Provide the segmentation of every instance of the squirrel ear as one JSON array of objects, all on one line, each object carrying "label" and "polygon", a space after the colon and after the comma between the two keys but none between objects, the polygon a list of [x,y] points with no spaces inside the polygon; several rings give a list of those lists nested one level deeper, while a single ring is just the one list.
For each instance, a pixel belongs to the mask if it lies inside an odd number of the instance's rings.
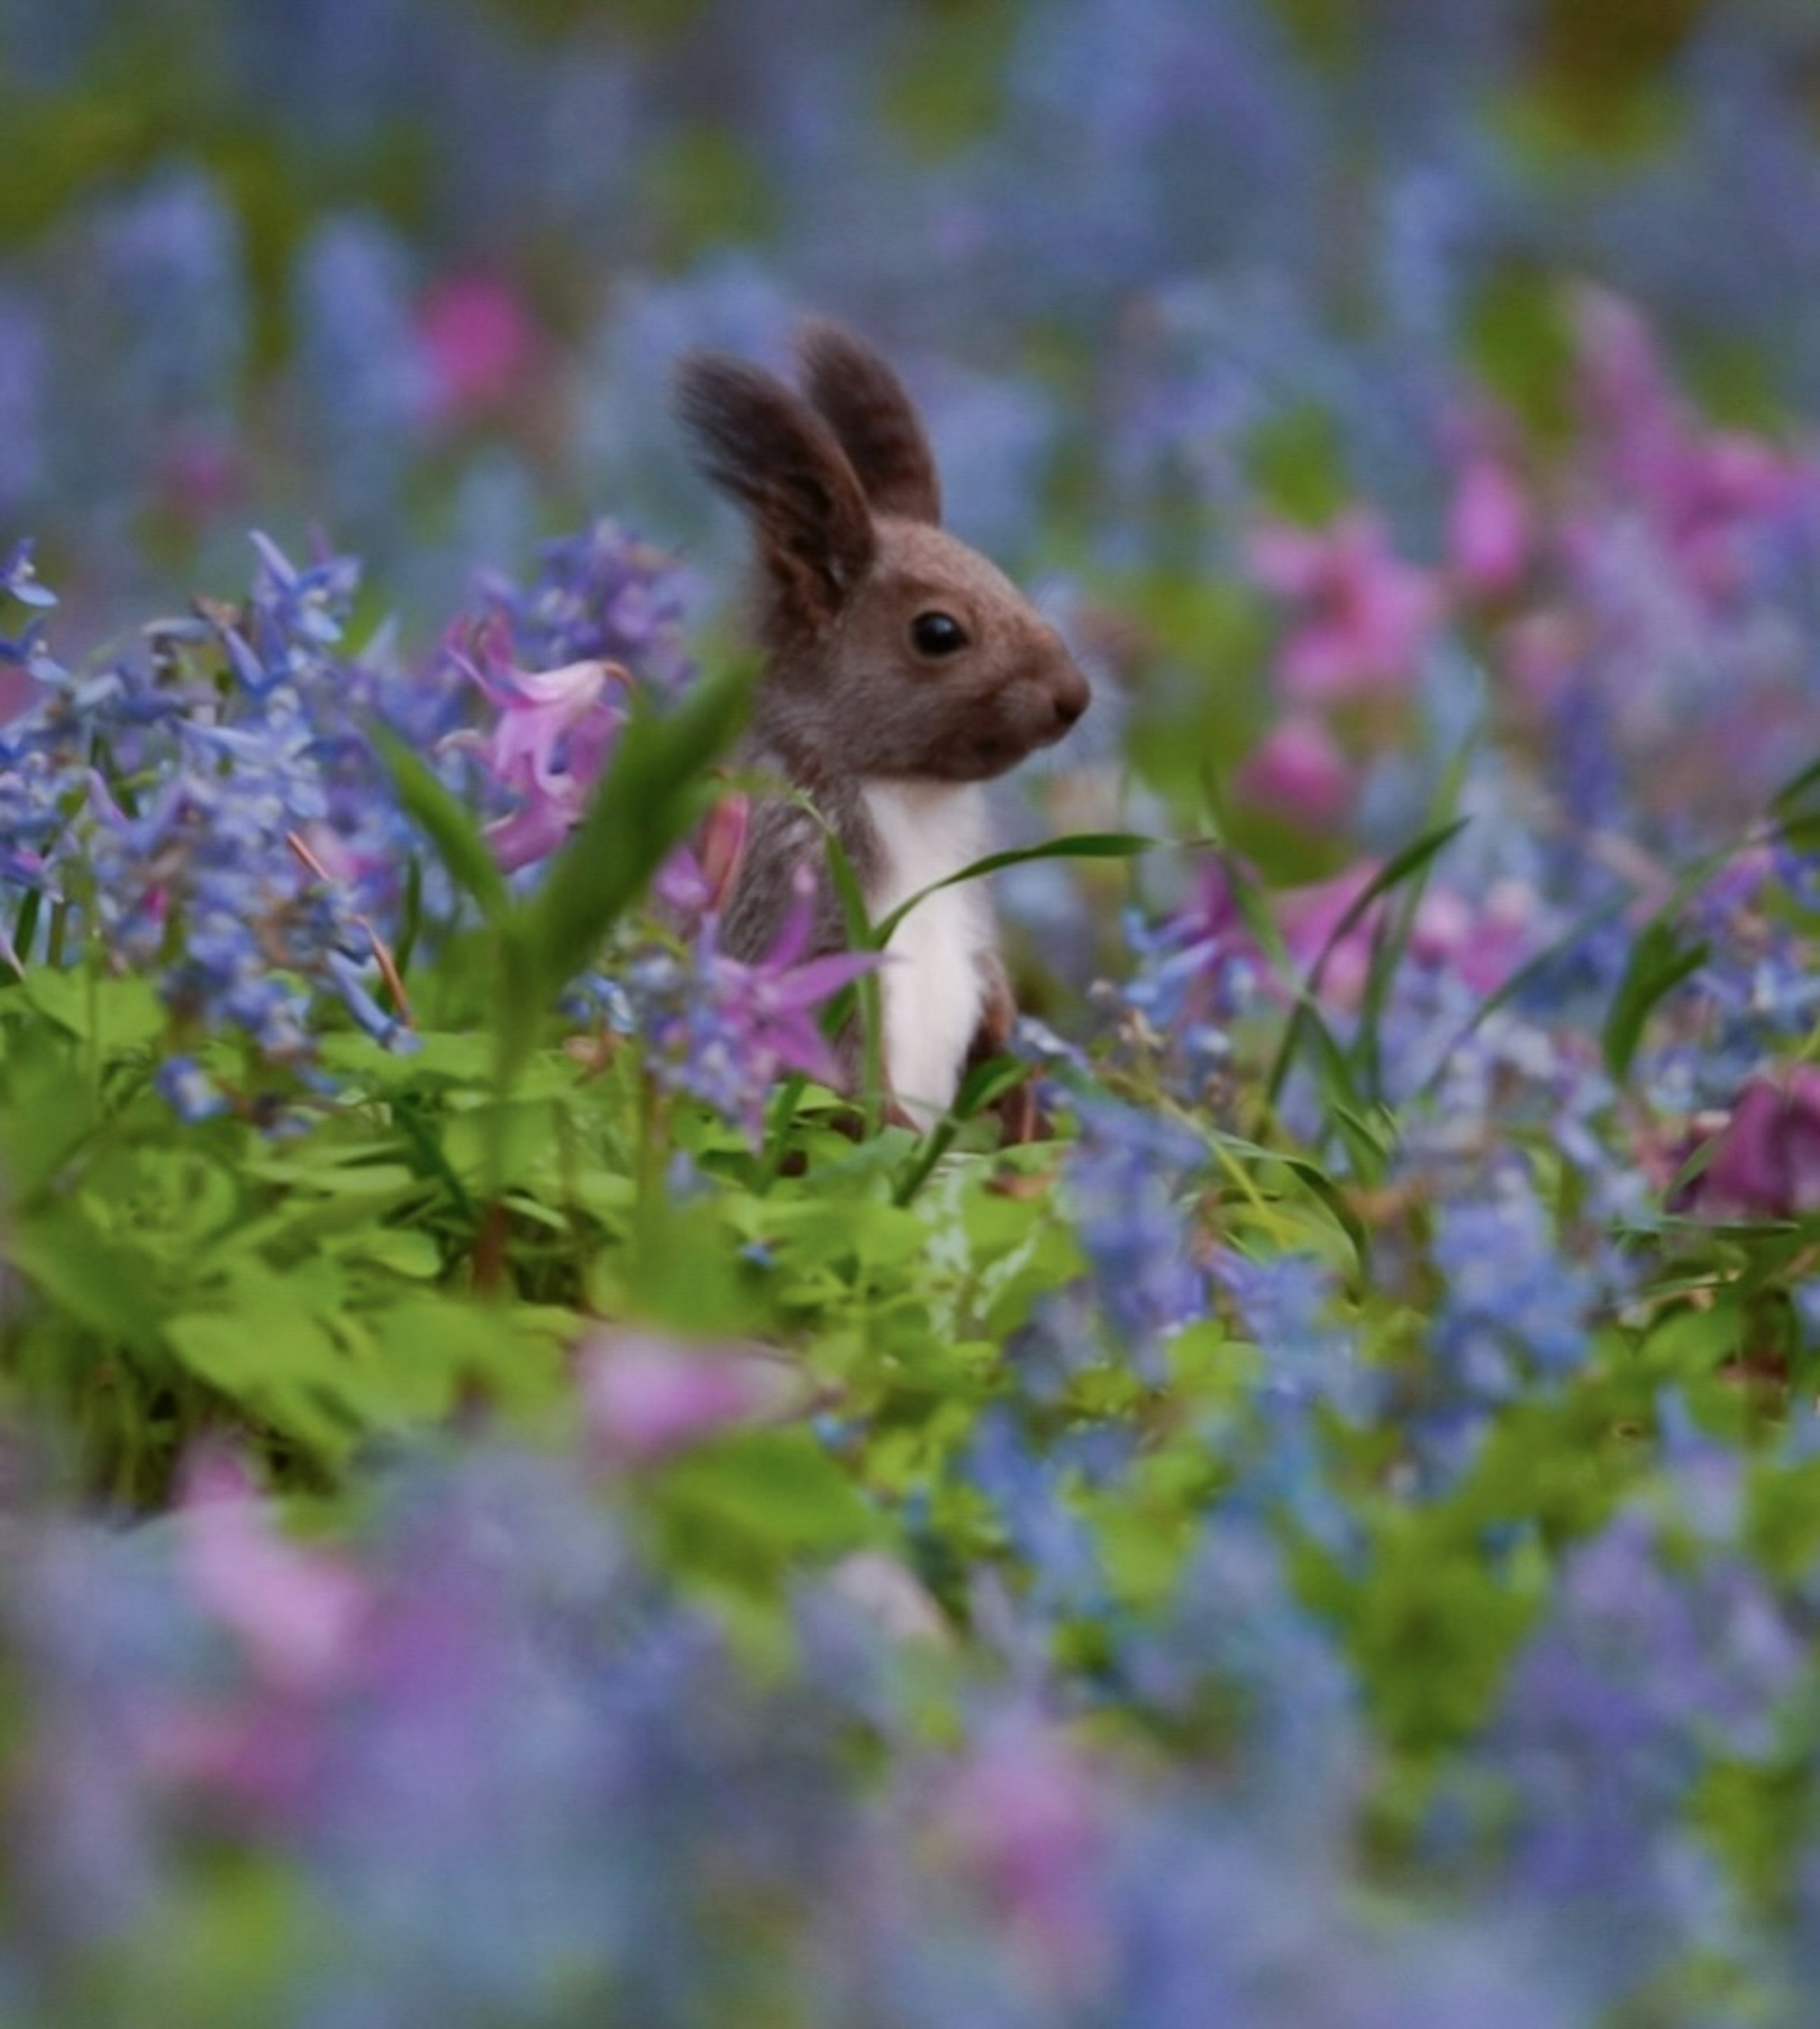
[{"label": "squirrel ear", "polygon": [[875,510],[935,525],[941,519],[940,488],[932,451],[915,406],[893,369],[877,353],[850,332],[828,321],[811,321],[801,328],[797,343],[808,399],[833,431]]},{"label": "squirrel ear", "polygon": [[684,355],[676,370],[673,396],[674,411],[693,440],[702,469],[710,481],[743,505],[751,516],[761,562],[790,619],[823,620],[832,617],[870,562],[876,547],[871,515],[859,480],[827,424],[772,374],[730,355],[700,351]]}]

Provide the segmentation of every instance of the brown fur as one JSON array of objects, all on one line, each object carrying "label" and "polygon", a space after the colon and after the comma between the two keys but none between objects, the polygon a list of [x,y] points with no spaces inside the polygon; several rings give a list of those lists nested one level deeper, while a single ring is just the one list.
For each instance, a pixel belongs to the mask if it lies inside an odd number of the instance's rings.
[{"label": "brown fur", "polygon": [[[879,846],[862,794],[869,779],[963,784],[993,777],[1066,733],[1088,704],[1088,686],[1058,636],[995,566],[940,528],[940,484],[925,431],[896,374],[851,332],[820,321],[805,326],[798,347],[806,392],[799,395],[763,369],[719,353],[688,354],[677,367],[675,404],[709,479],[745,508],[754,535],[755,629],[768,658],[744,761],[805,791],[832,829],[869,891],[879,874]],[[784,797],[760,801],[722,928],[727,948],[750,959],[767,950],[788,910],[793,867],[823,865],[820,831],[812,816]],[[982,1025],[972,1055],[1003,1047],[1015,1012],[995,955],[985,964]],[[965,638],[957,653],[925,652],[913,623],[933,613],[950,616]],[[842,916],[824,874],[815,935],[819,950],[844,943]]]}]

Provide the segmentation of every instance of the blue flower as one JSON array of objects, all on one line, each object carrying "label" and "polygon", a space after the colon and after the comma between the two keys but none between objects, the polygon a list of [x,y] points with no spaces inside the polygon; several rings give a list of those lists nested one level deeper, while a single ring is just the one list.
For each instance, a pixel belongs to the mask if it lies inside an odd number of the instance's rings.
[{"label": "blue flower", "polygon": [[54,606],[57,603],[56,595],[39,581],[32,561],[35,544],[30,538],[18,542],[0,564],[0,593],[28,606],[41,608]]},{"label": "blue flower", "polygon": [[194,1123],[220,1115],[228,1110],[228,1100],[191,1057],[176,1055],[162,1060],[155,1075],[154,1084],[181,1119]]},{"label": "blue flower", "polygon": [[1207,1312],[1207,1274],[1200,1263],[1186,1197],[1192,1181],[1206,1165],[1206,1152],[1196,1136],[1162,1113],[1130,1107],[1097,1096],[1079,1101],[1081,1135],[1067,1164],[1063,1188],[1088,1265],[1095,1296],[1115,1337],[1118,1351],[1149,1379],[1160,1379],[1161,1345],[1179,1327]]}]

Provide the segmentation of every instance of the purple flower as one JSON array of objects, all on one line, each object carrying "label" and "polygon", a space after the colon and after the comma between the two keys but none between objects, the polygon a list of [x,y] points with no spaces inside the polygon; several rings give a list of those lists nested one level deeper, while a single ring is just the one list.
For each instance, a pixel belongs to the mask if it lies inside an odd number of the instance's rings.
[{"label": "purple flower", "polygon": [[117,341],[109,362],[117,384],[108,391],[117,416],[136,432],[167,428],[174,420],[218,418],[230,409],[244,358],[250,320],[239,216],[225,191],[205,172],[191,167],[158,171],[125,198],[107,206],[98,222],[93,255],[106,285],[102,300]]},{"label": "purple flower", "polygon": [[428,414],[432,380],[413,317],[410,254],[388,226],[373,215],[342,214],[319,224],[298,256],[295,287],[299,380],[308,405],[309,439],[321,454],[331,503],[343,525],[380,536],[395,517],[408,457]]},{"label": "purple flower", "polygon": [[1377,1396],[1374,1378],[1362,1360],[1355,1334],[1333,1314],[1333,1277],[1316,1259],[1308,1255],[1282,1254],[1260,1261],[1229,1250],[1221,1256],[1215,1271],[1218,1282],[1230,1296],[1245,1330],[1257,1345],[1264,1366],[1259,1388],[1265,1400],[1284,1404],[1327,1404],[1349,1419],[1361,1416]]},{"label": "purple flower", "polygon": [[1729,1120],[1718,1130],[1711,1159],[1685,1193],[1688,1207],[1707,1216],[1785,1219],[1820,1210],[1820,1067],[1800,1063],[1774,1077],[1757,1076],[1748,1080],[1736,1097]]},{"label": "purple flower", "polygon": [[627,983],[641,1011],[653,1073],[666,1087],[694,1094],[758,1134],[765,1096],[783,1072],[795,1071],[832,1086],[842,1082],[840,1063],[819,1025],[817,1011],[832,997],[881,962],[878,952],[840,952],[807,958],[815,918],[814,876],[801,869],[792,906],[770,951],[754,963],[735,960],[718,948],[718,919],[706,918],[689,958],[661,952],[635,966]]},{"label": "purple flower", "polygon": [[1804,1675],[1806,1645],[1755,1572],[1733,1555],[1704,1555],[1690,1562],[1644,1514],[1629,1509],[1566,1559],[1549,1610],[1517,1658],[1485,1747],[1488,1771],[1507,1786],[1513,1809],[1509,1890],[1552,1910],[1563,1928],[1585,1921],[1598,1940],[1606,1974],[1617,1992],[1659,1957],[1685,1947],[1690,1921],[1716,1917],[1711,1897],[1688,1874],[1695,1855],[1681,1813],[1714,1756],[1752,1760],[1775,1753],[1784,1708]]},{"label": "purple flower", "polygon": [[244,618],[219,629],[239,680],[255,698],[282,683],[307,689],[325,676],[333,679],[337,673],[328,651],[339,645],[361,575],[355,559],[335,555],[321,544],[312,562],[299,568],[264,534],[254,530],[250,537],[259,564]]},{"label": "purple flower", "polygon": [[[160,626],[149,648],[72,674],[39,651],[33,667],[40,692],[28,710],[0,729],[0,877],[50,895],[70,911],[76,934],[106,938],[113,961],[154,976],[166,1002],[186,1018],[246,1030],[269,1059],[298,1063],[310,1055],[309,1025],[318,995],[337,997],[369,1033],[395,1040],[395,1020],[374,1002],[375,914],[398,883],[399,811],[358,722],[360,713],[384,710],[387,681],[380,669],[346,661],[339,651],[358,567],[324,549],[302,566],[255,535],[258,565],[251,596],[242,608]],[[160,1085],[179,1110],[200,1118],[221,1103],[191,1063],[167,1066]],[[227,659],[227,681],[212,668],[217,651]]]},{"label": "purple flower", "polygon": [[500,574],[490,574],[482,582],[489,618],[506,630],[500,657],[528,668],[558,667],[588,660],[623,666],[640,685],[671,693],[684,687],[694,673],[681,629],[684,603],[682,576],[674,560],[632,536],[611,521],[602,520],[573,536],[543,544],[538,573],[522,588]]},{"label": "purple flower", "polygon": [[47,475],[54,432],[49,413],[50,321],[42,305],[24,291],[0,286],[0,440],[8,448],[0,472],[0,515],[9,518],[26,510],[28,503],[41,497]]},{"label": "purple flower", "polygon": [[1525,1372],[1558,1381],[1583,1366],[1588,1354],[1588,1320],[1597,1290],[1590,1272],[1565,1257],[1525,1169],[1509,1168],[1499,1177],[1492,1195],[1446,1201],[1437,1207],[1433,1256],[1444,1282],[1429,1338],[1436,1363],[1431,1380],[1444,1419],[1449,1410],[1488,1407],[1514,1395]]}]

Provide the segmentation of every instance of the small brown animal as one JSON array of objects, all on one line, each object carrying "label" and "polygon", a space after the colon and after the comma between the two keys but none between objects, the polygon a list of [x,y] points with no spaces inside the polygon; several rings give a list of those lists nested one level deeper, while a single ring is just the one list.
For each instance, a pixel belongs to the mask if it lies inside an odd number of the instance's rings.
[{"label": "small brown animal", "polygon": [[[902,382],[878,354],[843,328],[814,321],[799,334],[802,393],[758,367],[721,353],[685,354],[675,375],[675,405],[709,479],[745,509],[755,544],[757,636],[767,657],[743,762],[806,792],[854,867],[873,922],[991,850],[983,784],[1065,734],[1088,707],[1089,685],[1058,635],[993,564],[942,529],[940,484],[927,435]],[[1003,1049],[1016,1015],[984,893],[972,881],[929,896],[897,926],[880,972],[885,1074],[897,1108],[925,1128],[951,1104],[966,1066]],[[759,802],[722,923],[723,948],[749,960],[769,948],[791,904],[798,868],[810,866],[818,885],[815,949],[839,949],[845,937],[817,825],[795,802],[777,797]]]}]

